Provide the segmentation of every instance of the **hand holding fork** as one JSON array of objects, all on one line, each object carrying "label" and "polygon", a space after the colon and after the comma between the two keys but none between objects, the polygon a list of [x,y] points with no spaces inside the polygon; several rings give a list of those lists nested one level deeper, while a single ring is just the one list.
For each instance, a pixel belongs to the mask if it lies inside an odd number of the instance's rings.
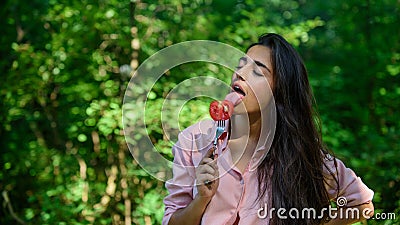
[{"label": "hand holding fork", "polygon": [[[219,137],[220,137],[225,130],[225,120],[218,120],[217,123],[217,125],[215,137],[213,143],[214,146],[213,151],[210,157],[213,161],[215,158],[215,154],[218,158],[218,153],[216,154],[215,151],[218,151],[217,146]],[[207,180],[203,183],[208,186],[209,185],[213,182],[209,180]]]}]

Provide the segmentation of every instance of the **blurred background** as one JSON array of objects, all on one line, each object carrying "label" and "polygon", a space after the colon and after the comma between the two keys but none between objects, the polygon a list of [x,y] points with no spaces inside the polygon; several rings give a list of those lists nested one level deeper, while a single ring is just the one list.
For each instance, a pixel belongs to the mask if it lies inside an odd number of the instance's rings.
[{"label": "blurred background", "polygon": [[[183,41],[203,39],[223,42],[243,50],[262,33],[275,32],[287,38],[302,55],[307,66],[322,122],[324,141],[347,166],[352,168],[374,192],[375,212],[396,213],[397,219],[370,220],[367,224],[400,224],[400,117],[400,0],[337,0],[333,1],[287,0],[171,0],[167,1],[117,0],[29,0],[5,0],[0,3],[1,20],[0,53],[0,153],[0,224],[160,224],[164,208],[162,201],[167,193],[162,182],[151,177],[134,161],[125,143],[121,118],[123,96],[130,77],[146,58],[166,47]],[[189,63],[167,71],[154,87],[147,103],[149,113],[146,119],[151,139],[161,153],[170,158],[171,143],[162,131],[160,114],[156,110],[171,89],[185,79],[198,76],[212,76],[228,82],[233,71],[208,63]],[[208,115],[208,99],[195,98],[187,103],[180,113],[179,124],[183,128]]]}]

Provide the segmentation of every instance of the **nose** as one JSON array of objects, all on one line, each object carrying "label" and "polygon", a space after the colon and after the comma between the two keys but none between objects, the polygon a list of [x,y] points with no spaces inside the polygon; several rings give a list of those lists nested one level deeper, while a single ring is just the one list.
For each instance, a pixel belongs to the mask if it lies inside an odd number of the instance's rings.
[{"label": "nose", "polygon": [[239,68],[235,71],[236,77],[236,79],[243,81],[247,81],[252,70],[252,64],[250,63],[248,63]]},{"label": "nose", "polygon": [[235,71],[234,75],[235,74],[234,80],[238,80],[245,81],[246,79],[246,74],[245,76],[246,72],[242,69]]},{"label": "nose", "polygon": [[235,72],[235,78],[232,80],[237,81],[235,80],[245,81],[245,78],[241,75]]}]

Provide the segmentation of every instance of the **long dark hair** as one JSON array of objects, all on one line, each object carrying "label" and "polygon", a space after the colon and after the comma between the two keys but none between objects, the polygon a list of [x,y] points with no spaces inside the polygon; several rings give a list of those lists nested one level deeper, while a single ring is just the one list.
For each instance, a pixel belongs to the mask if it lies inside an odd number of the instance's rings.
[{"label": "long dark hair", "polygon": [[[249,48],[255,45],[262,45],[270,48],[273,71],[273,94],[275,99],[277,119],[275,135],[270,151],[257,169],[258,179],[259,201],[267,196],[274,209],[284,208],[288,211],[295,207],[301,213],[303,208],[314,208],[319,217],[322,208],[328,207],[330,200],[324,184],[324,176],[323,172],[324,158],[328,153],[322,141],[319,118],[314,109],[315,101],[308,79],[308,73],[302,60],[297,52],[282,36],[275,34],[265,34],[260,37],[257,43],[252,44]],[[279,219],[275,212],[272,216],[271,224],[279,225],[294,224],[318,224],[327,219],[326,215],[322,218],[312,218],[286,219]],[[269,197],[268,189],[272,191]]]}]

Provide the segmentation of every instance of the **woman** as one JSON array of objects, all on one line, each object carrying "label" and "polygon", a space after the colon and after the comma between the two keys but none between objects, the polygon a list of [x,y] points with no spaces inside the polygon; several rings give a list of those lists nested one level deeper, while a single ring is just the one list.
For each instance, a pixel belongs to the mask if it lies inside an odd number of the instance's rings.
[{"label": "woman", "polygon": [[[240,59],[239,65],[232,78],[232,89],[236,91],[242,100],[234,109],[234,113],[218,143],[219,154],[213,157],[212,139],[215,134],[215,122],[203,121],[182,131],[173,150],[174,158],[173,179],[167,182],[166,186],[170,193],[164,200],[166,209],[162,224],[205,224],[209,225],[230,224],[320,224],[346,224],[355,222],[373,215],[372,192],[351,170],[345,167],[341,161],[329,155],[323,146],[318,127],[314,120],[314,114],[312,106],[314,101],[305,67],[300,57],[293,47],[282,37],[276,34],[266,34],[248,48],[246,57]],[[276,127],[270,125],[263,113],[271,111],[271,102],[276,110]],[[349,208],[358,210],[359,216],[351,215],[339,217],[338,209]],[[347,202],[338,204],[339,208],[332,212],[329,204],[339,198]],[[267,145],[268,129],[276,128],[271,146]],[[268,91],[268,84],[272,90],[274,101]]]}]

